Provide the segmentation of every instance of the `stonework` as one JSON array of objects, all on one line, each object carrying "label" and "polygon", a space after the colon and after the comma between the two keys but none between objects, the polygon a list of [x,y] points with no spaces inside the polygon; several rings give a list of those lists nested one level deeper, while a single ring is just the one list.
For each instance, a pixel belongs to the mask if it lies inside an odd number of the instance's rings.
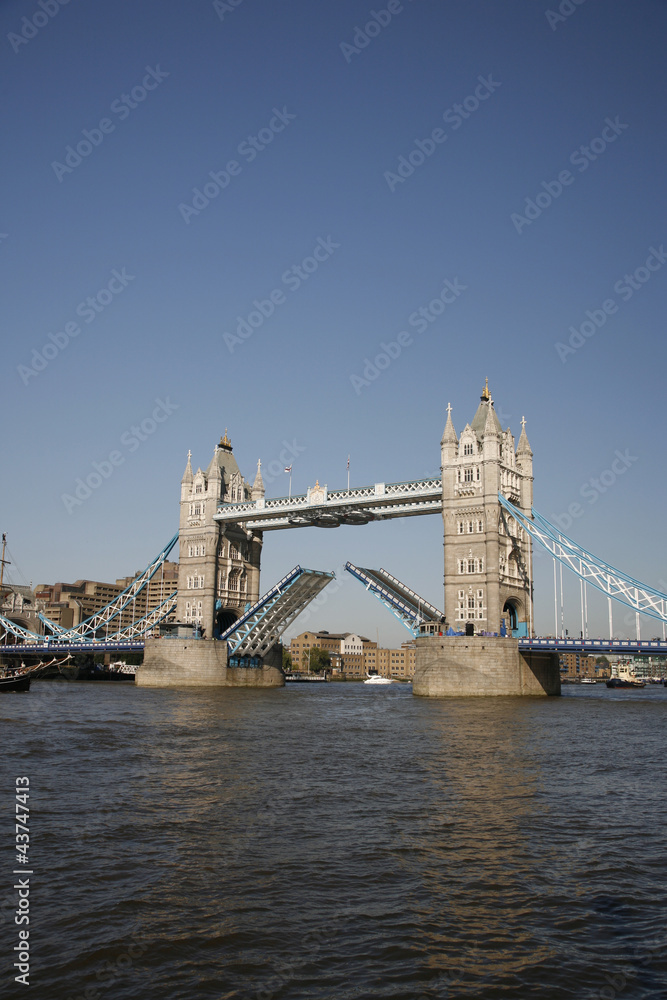
[{"label": "stonework", "polygon": [[201,625],[205,637],[212,638],[224,631],[241,615],[246,607],[259,599],[262,532],[248,530],[240,525],[221,524],[213,519],[219,503],[249,500],[264,496],[264,487],[259,466],[252,488],[242,476],[232,451],[232,445],[226,434],[220,441],[206,470],[193,472],[189,453],[181,485],[179,536],[179,564],[177,621]]},{"label": "stonework", "polygon": [[510,429],[502,430],[487,384],[472,422],[466,424],[458,438],[453,425],[450,406],[441,444],[441,462],[443,493],[442,511],[444,527],[445,614],[449,624],[458,632],[470,623],[476,632],[500,632],[504,618],[506,628],[516,635],[529,633],[532,623],[531,539],[503,509],[498,500],[499,491],[530,518],[533,498],[532,453],[526,434],[524,421],[517,448]]},{"label": "stonework", "polygon": [[413,695],[430,697],[527,696],[560,695],[560,672],[558,654],[546,651],[532,652],[519,652],[517,639],[493,637],[442,636],[421,636],[416,639],[416,664],[413,682]]},{"label": "stonework", "polygon": [[162,638],[146,640],[143,662],[136,672],[135,683],[143,687],[189,687],[193,686],[238,687],[276,687],[284,685],[284,676],[280,667],[280,649],[271,652],[260,667],[252,668],[229,667],[227,661],[227,643],[214,640]]}]

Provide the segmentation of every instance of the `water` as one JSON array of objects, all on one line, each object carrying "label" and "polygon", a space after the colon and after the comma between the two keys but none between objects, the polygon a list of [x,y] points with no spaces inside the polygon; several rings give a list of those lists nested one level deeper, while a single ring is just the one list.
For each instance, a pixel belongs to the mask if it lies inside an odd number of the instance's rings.
[{"label": "water", "polygon": [[412,697],[410,686],[372,687],[359,684],[297,685],[270,691],[136,689],[128,684],[40,682],[27,694],[1,695],[2,777],[0,798],[2,849],[2,913],[2,996],[25,996],[12,977],[15,893],[12,817],[15,776],[30,777],[31,876],[31,996],[50,999],[141,1000],[379,998],[417,1000],[424,998],[662,998],[667,997],[665,831],[667,827],[665,784],[666,688],[611,692],[603,686],[567,687],[561,699],[424,700]]}]

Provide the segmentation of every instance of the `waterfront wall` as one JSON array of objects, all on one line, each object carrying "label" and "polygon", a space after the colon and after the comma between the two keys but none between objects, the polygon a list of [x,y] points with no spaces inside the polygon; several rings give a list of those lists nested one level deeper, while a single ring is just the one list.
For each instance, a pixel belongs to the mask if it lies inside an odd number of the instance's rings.
[{"label": "waterfront wall", "polygon": [[557,653],[547,651],[519,653],[518,640],[508,638],[453,636],[421,636],[416,639],[416,663],[412,689],[415,695],[429,697],[512,696],[543,696],[560,694],[560,671]]},{"label": "waterfront wall", "polygon": [[271,650],[260,668],[230,668],[227,663],[227,643],[209,639],[146,639],[143,663],[137,670],[135,683],[139,686],[154,687],[210,686],[223,687],[275,687],[284,685],[284,676],[280,667],[280,646]]}]

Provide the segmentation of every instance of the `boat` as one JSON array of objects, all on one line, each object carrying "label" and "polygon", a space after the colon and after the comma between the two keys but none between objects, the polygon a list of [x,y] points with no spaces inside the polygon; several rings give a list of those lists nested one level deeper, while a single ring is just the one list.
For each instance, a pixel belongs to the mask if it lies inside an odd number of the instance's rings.
[{"label": "boat", "polygon": [[29,691],[32,677],[44,674],[48,668],[55,666],[59,669],[72,658],[70,653],[59,661],[54,657],[50,662],[42,662],[27,668],[23,662],[19,668],[12,669],[8,667],[0,668],[0,692],[23,691]]},{"label": "boat", "polygon": [[384,677],[377,674],[369,674],[364,681],[365,684],[381,685],[392,684],[393,682],[393,678]]},{"label": "boat", "polygon": [[29,690],[31,680],[30,675],[22,675],[18,673],[7,673],[3,676],[0,676],[0,692],[8,692],[25,691]]},{"label": "boat", "polygon": [[596,682],[595,678],[589,677],[582,677],[580,683],[585,684],[595,684]]},{"label": "boat", "polygon": [[630,661],[623,663],[619,663],[615,675],[606,680],[606,686],[610,688],[645,688],[645,682],[637,677]]}]

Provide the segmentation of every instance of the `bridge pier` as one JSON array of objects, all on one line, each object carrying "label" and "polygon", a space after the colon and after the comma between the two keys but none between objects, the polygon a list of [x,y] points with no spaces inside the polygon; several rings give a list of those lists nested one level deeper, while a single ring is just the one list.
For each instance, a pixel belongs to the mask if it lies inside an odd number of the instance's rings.
[{"label": "bridge pier", "polygon": [[210,686],[217,687],[276,687],[284,685],[284,675],[281,668],[281,646],[274,647],[263,659],[260,667],[229,667],[227,660],[227,643],[222,640],[159,638],[161,639],[146,639],[143,664],[136,670],[136,686],[157,687]]},{"label": "bridge pier", "polygon": [[429,697],[512,696],[536,696],[557,695],[561,693],[558,653],[545,651],[519,651],[517,640],[503,637],[447,636],[427,636],[416,637],[416,661],[413,688],[413,695]]}]

